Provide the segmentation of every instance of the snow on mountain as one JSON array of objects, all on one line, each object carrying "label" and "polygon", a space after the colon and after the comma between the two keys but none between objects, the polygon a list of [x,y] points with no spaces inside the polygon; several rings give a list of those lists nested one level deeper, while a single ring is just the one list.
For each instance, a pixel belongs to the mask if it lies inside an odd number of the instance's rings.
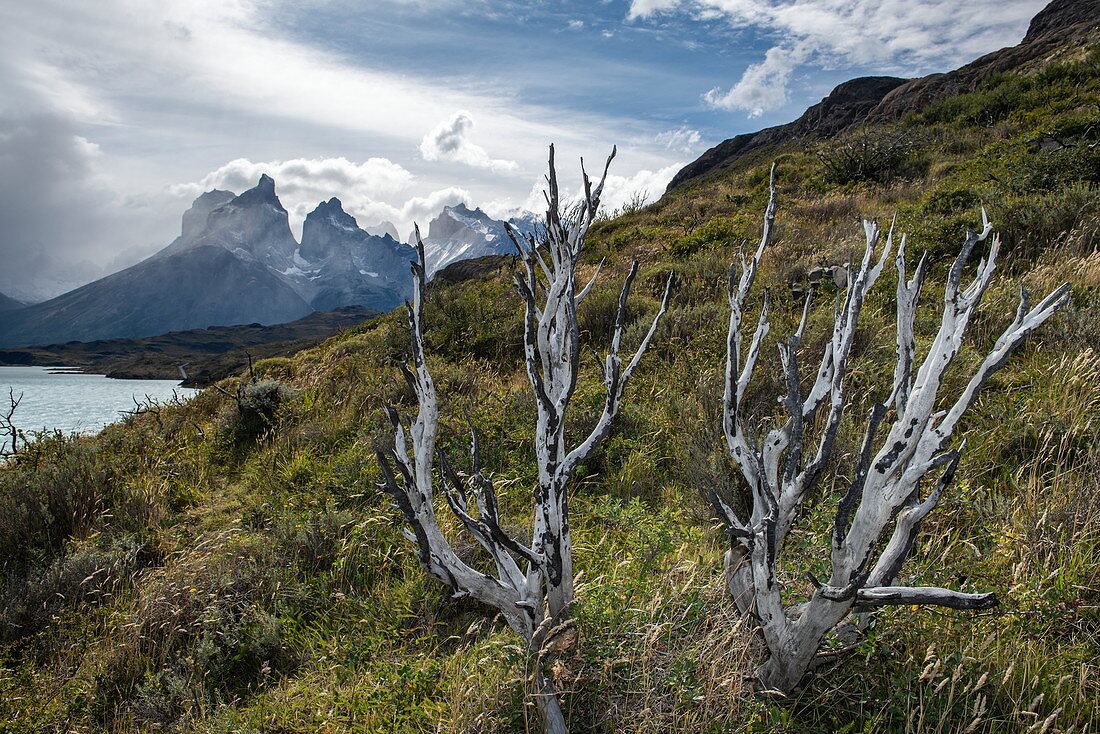
[{"label": "snow on mountain", "polygon": [[[503,221],[494,219],[478,208],[472,210],[462,203],[454,206],[448,206],[430,223],[427,237],[423,238],[429,274],[433,274],[450,264],[459,260],[502,254],[518,254],[516,247],[507,233]],[[508,221],[517,232],[528,233],[535,231],[534,215],[520,217],[514,217]]]}]

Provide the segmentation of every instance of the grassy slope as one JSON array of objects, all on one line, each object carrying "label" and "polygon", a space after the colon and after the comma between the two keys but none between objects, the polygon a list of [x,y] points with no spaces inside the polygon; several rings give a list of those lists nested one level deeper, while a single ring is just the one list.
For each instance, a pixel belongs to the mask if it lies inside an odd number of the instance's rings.
[{"label": "grassy slope", "polygon": [[[1084,141],[1100,100],[1100,75],[1095,54],[933,105],[900,126],[918,142],[887,184],[827,181],[817,155],[832,149],[761,151],[738,167],[597,226],[585,269],[606,254],[611,267],[581,312],[582,329],[596,349],[605,348],[618,284],[632,255],[643,260],[628,343],[636,343],[669,267],[681,274],[673,310],[630,392],[618,429],[576,485],[572,506],[580,571],[579,639],[555,653],[558,676],[569,683],[566,705],[576,731],[906,731],[952,731],[1087,730],[1099,728],[1100,456],[1095,445],[1100,413],[1100,259],[1096,253],[1100,150],[1033,151],[1027,142],[1041,132]],[[27,450],[22,463],[0,470],[0,545],[4,582],[0,606],[0,731],[516,731],[531,723],[521,654],[512,637],[473,603],[452,601],[420,571],[386,498],[373,486],[381,400],[410,409],[410,397],[393,365],[406,344],[401,314],[395,312],[295,356],[258,363],[262,375],[291,385],[267,429],[210,389],[187,406],[136,417],[82,441],[44,438]],[[978,616],[928,609],[887,611],[867,642],[825,669],[798,700],[779,706],[747,696],[742,679],[756,655],[721,590],[722,540],[701,497],[713,489],[738,496],[717,426],[725,321],[724,274],[738,241],[757,236],[767,165],[778,156],[781,199],[778,240],[761,278],[782,295],[788,278],[820,261],[843,262],[861,237],[858,216],[897,217],[914,253],[929,247],[937,261],[918,326],[924,340],[936,327],[935,301],[945,265],[983,202],[1004,232],[1008,252],[947,387],[954,392],[1009,318],[1019,284],[1044,292],[1067,278],[1076,285],[1073,304],[1029,343],[992,382],[966,421],[960,481],[929,521],[907,574],[921,582],[1000,593],[1002,609]],[[462,451],[464,410],[472,415],[514,521],[521,523],[535,474],[529,448],[532,402],[519,361],[519,306],[503,275],[436,289],[429,305],[428,333],[450,441]],[[856,396],[831,475],[842,488],[857,444],[858,420],[889,378],[893,366],[892,285],[886,277],[869,304],[851,382]],[[829,504],[838,490],[812,501],[787,553],[791,594],[806,593],[803,569],[821,571]],[[596,419],[602,391],[591,369],[577,392],[577,434]],[[773,410],[775,364],[768,364],[750,399],[762,416]],[[791,330],[796,307],[780,297],[773,334]],[[819,298],[810,332],[825,333],[830,299]]]}]

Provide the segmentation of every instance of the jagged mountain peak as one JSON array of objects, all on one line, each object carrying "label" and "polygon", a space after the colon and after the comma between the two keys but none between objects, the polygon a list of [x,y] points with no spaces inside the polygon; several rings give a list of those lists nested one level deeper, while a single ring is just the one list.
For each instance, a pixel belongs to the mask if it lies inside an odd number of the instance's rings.
[{"label": "jagged mountain peak", "polygon": [[268,204],[272,205],[282,212],[286,211],[283,207],[276,193],[275,180],[264,172],[260,177],[256,186],[247,190],[231,201],[234,206],[246,207],[258,204]]},{"label": "jagged mountain peak", "polygon": [[373,235],[380,236],[388,236],[396,242],[401,242],[400,236],[396,227],[391,221],[383,220],[374,224],[363,226],[364,230]]},{"label": "jagged mountain peak", "polygon": [[[365,235],[369,233],[360,228],[354,216],[345,211],[339,198],[333,197],[328,200],[320,202],[306,217],[306,222],[312,222],[324,221],[331,225],[347,230],[361,232]],[[303,243],[306,237],[303,229]]]},{"label": "jagged mountain peak", "polygon": [[[440,214],[431,221],[424,241],[429,273],[433,273],[456,261],[490,255],[510,255],[518,253],[506,230],[504,221],[495,219],[479,208],[471,208],[464,203],[444,207]],[[533,216],[513,216],[507,222],[522,233],[534,232],[535,220]]]}]

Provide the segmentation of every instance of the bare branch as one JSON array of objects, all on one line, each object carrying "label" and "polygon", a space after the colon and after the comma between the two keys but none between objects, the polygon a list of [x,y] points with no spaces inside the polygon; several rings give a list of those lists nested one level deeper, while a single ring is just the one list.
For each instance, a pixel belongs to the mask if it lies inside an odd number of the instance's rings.
[{"label": "bare branch", "polygon": [[[410,339],[408,362],[400,366],[419,408],[412,424],[406,428],[393,409],[385,408],[393,433],[393,445],[377,451],[383,475],[381,487],[395,498],[424,569],[452,589],[456,596],[468,595],[497,609],[527,645],[539,692],[537,698],[548,732],[566,731],[552,675],[543,667],[544,643],[569,625],[569,607],[573,598],[572,546],[568,516],[568,485],[578,464],[590,455],[606,437],[627,383],[654,336],[659,320],[668,309],[673,277],[667,281],[662,306],[630,362],[624,367],[619,355],[629,292],[639,269],[635,262],[622,290],[611,349],[604,370],[607,398],[605,409],[595,428],[579,446],[569,450],[565,428],[581,362],[576,306],[592,290],[603,264],[578,293],[575,272],[589,226],[595,220],[612,155],[595,187],[582,169],[583,202],[563,216],[554,160],[554,147],[550,148],[545,229],[539,242],[507,228],[525,266],[513,279],[524,306],[524,359],[537,410],[534,441],[538,478],[529,543],[522,543],[502,528],[496,488],[482,469],[478,436],[471,426],[471,471],[464,477],[437,446],[438,410],[435,386],[427,365],[423,335],[423,301],[426,287],[424,246],[416,229],[418,260],[413,266],[413,297],[407,308]],[[440,527],[435,511],[436,462],[443,496],[451,511],[493,562],[493,573],[480,570],[472,560],[460,559]]]},{"label": "bare branch", "polygon": [[[758,438],[747,430],[740,412],[745,391],[756,367],[762,342],[770,330],[767,292],[749,350],[742,355],[741,327],[745,306],[773,227],[776,207],[773,165],[771,193],[765,214],[760,246],[750,262],[742,261],[741,274],[731,265],[728,293],[730,309],[722,425],[729,452],[749,487],[752,501],[751,519],[744,521],[715,494],[711,499],[716,515],[726,523],[731,541],[725,557],[726,581],[739,609],[754,621],[769,650],[769,658],[757,672],[762,686],[783,692],[793,691],[813,664],[825,635],[849,615],[888,605],[926,604],[966,610],[989,608],[997,603],[993,594],[969,594],[931,587],[913,588],[893,585],[914,546],[921,524],[951,485],[964,447],[949,448],[954,430],[988,378],[1007,361],[1013,349],[1068,301],[1070,288],[1064,284],[1033,307],[1024,291],[1015,316],[947,410],[936,410],[944,400],[945,373],[957,355],[972,317],[992,279],[1000,243],[995,235],[970,284],[961,285],[966,261],[978,244],[992,235],[992,226],[983,209],[981,230],[967,232],[960,254],[948,271],[940,326],[919,366],[914,332],[918,302],[928,267],[927,254],[920,259],[911,279],[906,280],[904,235],[893,258],[896,271],[897,358],[890,397],[872,407],[853,478],[836,509],[830,548],[830,577],[824,582],[807,573],[814,590],[808,602],[785,608],[779,563],[787,533],[797,519],[803,498],[820,485],[850,399],[844,385],[862,308],[894,248],[893,224],[880,248],[881,235],[875,223],[864,222],[866,243],[862,258],[850,272],[846,291],[835,307],[832,332],[823,349],[810,390],[802,390],[800,350],[811,306],[805,302],[796,333],[777,342],[783,372],[785,421]],[[943,470],[928,496],[919,496],[924,477]],[[817,409],[829,405],[823,420],[814,420]],[[808,450],[812,433],[816,433],[816,450]]]}]

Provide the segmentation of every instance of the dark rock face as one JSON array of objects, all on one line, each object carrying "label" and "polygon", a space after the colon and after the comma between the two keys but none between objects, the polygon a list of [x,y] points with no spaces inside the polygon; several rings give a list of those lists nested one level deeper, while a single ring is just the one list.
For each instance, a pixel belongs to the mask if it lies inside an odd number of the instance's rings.
[{"label": "dark rock face", "polygon": [[1054,0],[1033,18],[1026,35],[1019,45],[995,51],[953,71],[912,80],[892,91],[867,116],[865,123],[879,123],[895,121],[905,114],[943,97],[971,92],[990,77],[1040,60],[1052,51],[1077,43],[1097,32],[1100,27],[1100,0]]},{"label": "dark rock face", "polygon": [[1051,36],[1063,36],[1068,31],[1076,33],[1096,26],[1100,9],[1100,0],[1053,0],[1033,18],[1021,45],[1028,45],[1046,40],[1058,40]]},{"label": "dark rock face", "polygon": [[31,343],[58,343],[73,340],[85,341],[118,337],[145,337],[182,329],[253,322],[276,324],[294,320],[311,312],[309,305],[286,284],[259,263],[243,259],[220,246],[199,245],[175,254],[150,259],[53,299],[16,311],[0,325],[0,346],[24,346]]},{"label": "dark rock face", "polygon": [[855,79],[840,85],[820,103],[812,107],[794,122],[731,138],[714,147],[676,174],[667,190],[730,165],[747,152],[763,147],[790,142],[820,140],[863,125],[890,122],[939,98],[972,91],[989,77],[1041,59],[1052,51],[1094,36],[1100,26],[1100,0],[1053,0],[1032,21],[1023,41],[1018,45],[990,53],[954,71],[910,80],[887,77],[868,77]]},{"label": "dark rock face", "polygon": [[678,172],[668,186],[668,191],[690,180],[729,165],[741,155],[757,148],[794,141],[825,138],[843,131],[863,121],[888,93],[907,82],[902,78],[880,76],[857,78],[841,84],[819,103],[810,108],[799,118],[793,122],[752,133],[743,134],[727,140],[705,152],[701,157]]}]

